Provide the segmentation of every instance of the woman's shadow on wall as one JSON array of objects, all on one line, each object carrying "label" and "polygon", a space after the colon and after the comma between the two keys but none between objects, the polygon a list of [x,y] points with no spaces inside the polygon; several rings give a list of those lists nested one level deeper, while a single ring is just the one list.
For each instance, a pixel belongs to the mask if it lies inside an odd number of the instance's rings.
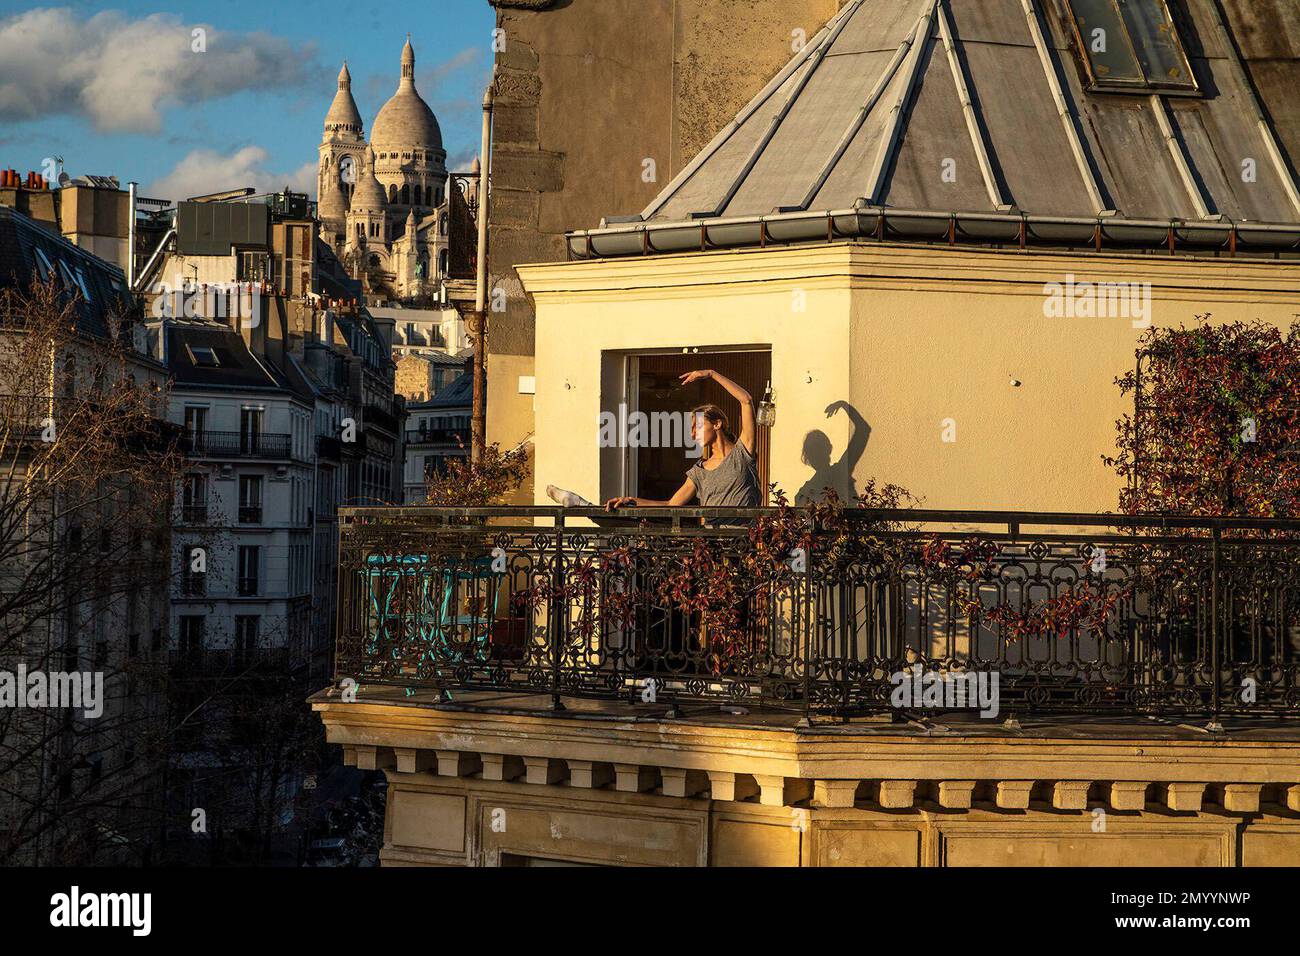
[{"label": "woman's shadow on wall", "polygon": [[830,418],[842,410],[850,419],[851,433],[846,447],[838,461],[832,461],[833,446],[829,437],[821,429],[807,432],[803,443],[802,462],[815,472],[796,494],[796,504],[805,505],[820,499],[828,488],[833,489],[841,501],[852,502],[858,495],[853,475],[870,439],[871,427],[856,409],[846,401],[837,401],[826,407],[826,418]]}]

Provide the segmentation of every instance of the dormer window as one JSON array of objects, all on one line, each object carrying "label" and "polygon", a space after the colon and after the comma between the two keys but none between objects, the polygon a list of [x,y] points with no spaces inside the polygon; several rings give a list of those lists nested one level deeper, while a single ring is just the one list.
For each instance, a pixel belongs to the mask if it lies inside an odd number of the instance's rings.
[{"label": "dormer window", "polygon": [[1198,88],[1167,0],[1066,0],[1070,10],[1077,40],[1087,74],[1088,89],[1101,92],[1156,92],[1197,93]]}]

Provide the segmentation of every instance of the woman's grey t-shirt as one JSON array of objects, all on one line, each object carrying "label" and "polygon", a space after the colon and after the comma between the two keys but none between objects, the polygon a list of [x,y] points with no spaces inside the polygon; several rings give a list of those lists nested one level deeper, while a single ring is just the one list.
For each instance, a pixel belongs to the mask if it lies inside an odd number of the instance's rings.
[{"label": "woman's grey t-shirt", "polygon": [[706,470],[700,462],[688,471],[687,477],[695,486],[699,503],[703,507],[759,507],[761,503],[761,494],[757,469],[753,455],[738,440],[716,470]]}]

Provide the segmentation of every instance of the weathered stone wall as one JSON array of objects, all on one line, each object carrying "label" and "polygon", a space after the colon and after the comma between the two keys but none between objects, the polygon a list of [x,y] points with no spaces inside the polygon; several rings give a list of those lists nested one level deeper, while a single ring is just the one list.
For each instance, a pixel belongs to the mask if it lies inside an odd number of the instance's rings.
[{"label": "weathered stone wall", "polygon": [[[515,265],[566,259],[565,232],[597,225],[603,217],[638,214],[791,57],[800,35],[811,38],[837,11],[841,0],[492,0],[505,43],[495,59],[498,73],[492,161],[492,207],[490,215],[489,289],[505,292],[506,309],[490,314],[488,369],[488,441],[512,448],[533,432],[533,397],[518,384],[533,375],[536,315],[515,271]],[[517,500],[532,502],[531,487],[524,487]]]},{"label": "weathered stone wall", "polygon": [[426,401],[432,397],[434,392],[433,367],[428,360],[416,355],[408,355],[401,358],[396,364],[395,392],[404,396],[411,402]]},{"label": "weathered stone wall", "polygon": [[[810,38],[837,11],[835,0],[495,0],[505,48],[497,54],[498,82],[494,131],[490,271],[492,286],[504,289],[509,298],[507,312],[492,316],[491,350],[501,354],[527,355],[533,352],[533,315],[512,267],[517,264],[565,259],[564,235],[567,230],[596,226],[602,217],[638,214],[793,55],[798,31]],[[653,177],[647,172],[646,161],[654,161]]]}]

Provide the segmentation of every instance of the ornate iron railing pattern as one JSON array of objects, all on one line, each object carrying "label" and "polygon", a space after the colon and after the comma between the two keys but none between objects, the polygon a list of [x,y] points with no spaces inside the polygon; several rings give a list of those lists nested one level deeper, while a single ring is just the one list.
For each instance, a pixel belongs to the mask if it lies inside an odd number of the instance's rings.
[{"label": "ornate iron railing pattern", "polygon": [[291,435],[287,433],[257,433],[213,431],[205,430],[201,432],[188,433],[185,438],[187,451],[191,456],[236,457],[287,459],[293,457]]},{"label": "ornate iron railing pattern", "polygon": [[615,522],[595,509],[528,508],[444,509],[416,508],[344,509],[341,513],[340,588],[336,674],[362,682],[550,694],[558,707],[565,696],[658,702],[708,701],[846,716],[888,711],[900,675],[997,673],[1002,716],[1037,714],[1300,714],[1300,522],[990,512],[848,511],[853,549],[824,529],[813,530],[804,561],[777,575],[745,584],[730,605],[743,638],[726,644],[700,615],[676,610],[662,596],[686,562],[700,558],[737,568],[751,549],[746,523],[773,512],[767,509],[637,509],[638,521]]}]

